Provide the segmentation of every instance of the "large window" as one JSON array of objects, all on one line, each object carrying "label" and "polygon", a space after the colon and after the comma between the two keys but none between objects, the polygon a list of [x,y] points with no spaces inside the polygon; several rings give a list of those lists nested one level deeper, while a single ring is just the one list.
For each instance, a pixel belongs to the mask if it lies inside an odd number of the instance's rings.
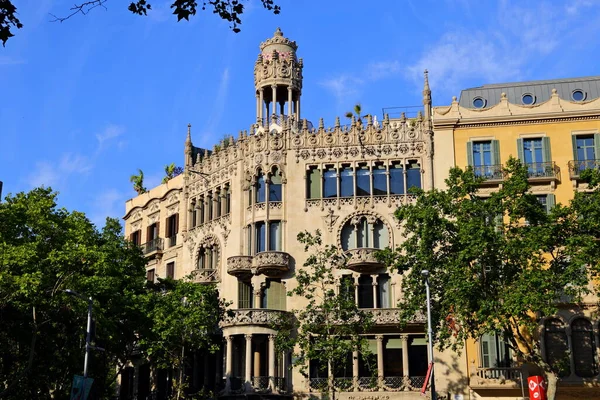
[{"label": "large window", "polygon": [[168,262],[166,266],[166,278],[170,279],[174,279],[175,277],[175,262]]},{"label": "large window", "polygon": [[373,280],[371,275],[361,275],[358,280],[358,304],[359,308],[373,308],[375,307],[373,295]]},{"label": "large window", "polygon": [[517,140],[518,153],[519,159],[526,165],[530,177],[539,177],[548,176],[548,174],[554,174],[554,170],[550,164],[551,160],[550,139],[547,137],[542,137],[538,138],[526,138]]},{"label": "large window", "polygon": [[405,181],[404,176],[404,169],[402,164],[398,163],[393,163],[390,167],[390,194],[395,194],[397,195],[405,193],[404,182]]},{"label": "large window", "polygon": [[377,278],[377,308],[391,308],[395,306],[392,304],[391,281],[391,277],[387,274],[379,274]]},{"label": "large window", "polygon": [[256,180],[256,182],[255,202],[260,203],[265,202],[265,198],[266,184],[264,174],[260,171],[259,173]]},{"label": "large window", "polygon": [[596,154],[596,150],[595,135],[578,135],[574,136],[576,160],[580,161],[591,160],[595,160],[597,155]]},{"label": "large window", "polygon": [[387,177],[386,170],[385,166],[381,165],[377,165],[372,169],[373,183],[373,195],[387,195]]},{"label": "large window", "polygon": [[566,332],[563,323],[558,319],[553,318],[546,321],[544,327],[544,337],[545,343],[546,361],[560,371],[559,375],[563,377],[570,374],[568,345]]},{"label": "large window", "polygon": [[329,168],[324,171],[323,176],[323,197],[327,198],[332,197],[337,197],[337,170],[333,168]]},{"label": "large window", "polygon": [[512,354],[507,342],[505,342],[502,336],[495,333],[488,334],[484,334],[480,339],[481,365],[484,368],[510,367],[512,362]]},{"label": "large window", "polygon": [[242,309],[253,308],[253,292],[251,283],[246,281],[238,280],[238,308]]},{"label": "large window", "polygon": [[211,246],[201,247],[199,251],[197,268],[203,270],[213,270],[217,269],[219,257],[219,248],[215,244]]},{"label": "large window", "polygon": [[367,166],[362,166],[356,169],[356,196],[369,196],[371,192],[371,188],[370,179],[371,174]]},{"label": "large window", "polygon": [[263,291],[261,300],[262,302],[261,307],[263,308],[275,310],[286,310],[286,291],[285,286],[280,279],[267,279],[265,288]]},{"label": "large window", "polygon": [[342,229],[341,240],[343,249],[348,250],[356,248],[377,248],[382,249],[388,246],[389,242],[389,233],[386,225],[379,219],[374,217],[358,216],[347,221]]},{"label": "large window", "polygon": [[255,223],[255,230],[254,228],[255,236],[255,253],[264,252],[266,249],[266,227],[264,222],[259,222]]},{"label": "large window", "polygon": [[344,166],[340,171],[340,197],[350,197],[354,195],[354,191],[353,174],[352,168],[349,166]]},{"label": "large window", "polygon": [[136,230],[130,234],[130,241],[135,245],[140,246],[141,244],[141,230]]},{"label": "large window", "polygon": [[268,225],[269,225],[268,247],[269,251],[281,251],[281,221],[270,221]]},{"label": "large window", "polygon": [[166,236],[168,239],[168,244],[170,247],[176,245],[176,241],[178,230],[179,220],[179,216],[180,215],[176,214],[171,216],[166,219]]},{"label": "large window", "polygon": [[473,167],[474,172],[476,176],[481,176],[485,178],[497,178],[501,176],[499,148],[499,142],[496,140],[485,140],[483,141],[475,141],[467,143],[467,157],[468,165]]},{"label": "large window", "polygon": [[274,168],[273,172],[270,178],[269,189],[269,202],[278,202],[282,201],[282,181],[281,176],[277,168]]},{"label": "large window", "polygon": [[282,230],[281,221],[277,220],[272,220],[268,222],[260,221],[248,226],[248,249],[253,249],[254,253],[250,250],[249,255],[255,254],[260,252],[269,251],[282,251]]},{"label": "large window", "polygon": [[310,199],[321,198],[321,172],[318,168],[314,167],[310,167],[307,173],[307,197]]},{"label": "large window", "polygon": [[412,188],[416,188],[421,189],[421,175],[420,164],[412,162],[408,164],[406,176],[408,191]]},{"label": "large window", "polygon": [[580,377],[595,377],[598,373],[598,369],[596,361],[596,347],[592,325],[587,319],[579,318],[572,322],[571,339],[573,350],[573,355],[575,371],[575,374]]}]

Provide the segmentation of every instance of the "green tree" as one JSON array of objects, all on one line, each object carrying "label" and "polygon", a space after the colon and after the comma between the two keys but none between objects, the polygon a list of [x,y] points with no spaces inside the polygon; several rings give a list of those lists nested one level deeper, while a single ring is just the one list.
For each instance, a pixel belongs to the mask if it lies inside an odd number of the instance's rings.
[{"label": "green tree", "polygon": [[139,194],[147,193],[147,189],[148,188],[144,187],[144,174],[142,170],[138,168],[138,173],[136,176],[135,174],[130,176],[130,181],[133,185],[133,189]]},{"label": "green tree", "polygon": [[163,184],[168,182],[170,180],[179,175],[183,172],[183,168],[175,165],[175,163],[170,163],[172,164],[165,165],[164,169],[165,171],[165,177],[163,177],[162,182]]},{"label": "green tree", "polygon": [[387,264],[406,277],[402,281],[403,298],[400,305],[402,319],[407,321],[424,308],[426,303],[422,270],[429,270],[432,294],[432,313],[436,344],[441,348],[458,348],[468,339],[478,339],[485,333],[496,333],[503,336],[519,360],[536,366],[545,373],[549,382],[548,395],[551,400],[555,397],[557,380],[564,371],[564,363],[549,364],[542,358],[538,335],[540,318],[554,316],[559,309],[558,299],[566,295],[576,303],[586,291],[596,268],[585,252],[597,245],[581,227],[576,207],[557,205],[548,213],[530,192],[526,168],[518,161],[512,158],[506,164],[504,181],[498,191],[485,198],[478,193],[482,179],[475,176],[472,169],[452,169],[446,183],[449,189],[418,193],[416,203],[399,207],[395,215],[402,223],[406,240],[394,251],[388,250],[381,255]]},{"label": "green tree", "polygon": [[[332,376],[343,370],[354,351],[358,351],[366,362],[372,361],[367,342],[362,334],[368,332],[373,323],[370,313],[358,309],[354,297],[354,286],[347,286],[342,282],[340,293],[336,293],[335,270],[345,268],[346,259],[336,246],[323,244],[320,231],[317,230],[314,235],[308,232],[300,232],[297,238],[303,245],[308,257],[302,267],[296,270],[297,286],[289,292],[287,296],[298,296],[304,298],[306,302],[301,310],[293,310],[295,318],[278,322],[278,333],[276,337],[276,347],[280,350],[295,350],[294,365],[299,367],[300,371],[305,377],[309,377],[309,363],[313,363],[323,374]],[[348,382],[339,384],[328,378],[327,385],[317,388],[321,390],[326,389],[334,399],[336,389],[347,389]],[[375,372],[376,368],[370,370]]]},{"label": "green tree", "polygon": [[99,395],[106,395],[118,372],[130,359],[136,336],[143,326],[147,325],[146,311],[137,299],[144,294],[145,261],[140,250],[124,240],[119,222],[110,218],[101,232],[81,213],[68,211],[57,207],[55,194],[48,188],[39,188],[28,192],[6,197],[6,203],[0,203],[0,335],[0,398],[31,399],[67,398],[74,374],[82,374],[84,348],[82,344],[85,332],[87,303],[63,293],[68,288],[94,299],[94,315],[97,323],[95,343],[104,348],[105,352],[94,352],[90,361],[90,374],[95,380],[94,386]]},{"label": "green tree", "polygon": [[[241,19],[244,9],[245,0],[172,0],[170,7],[179,22],[182,18],[188,21],[190,16],[195,16],[198,10],[206,10],[207,8],[222,19],[230,23],[230,27],[235,33],[240,32]],[[8,39],[14,35],[14,29],[20,29],[24,26],[17,17],[17,9],[11,0],[0,0],[0,39],[4,46]],[[82,0],[72,6],[65,16],[54,16],[54,22],[62,22],[78,14],[86,15],[96,7],[106,7],[107,0]],[[140,16],[145,16],[152,11],[152,0],[137,0],[128,2],[128,11]],[[277,14],[281,11],[280,6],[276,5],[273,0],[260,0],[263,8]]]},{"label": "green tree", "polygon": [[140,347],[144,353],[157,368],[171,368],[176,367],[178,371],[174,384],[176,391],[174,399],[183,398],[183,391],[187,386],[188,382],[184,375],[186,364],[189,359],[188,355],[201,350],[212,352],[218,350],[222,339],[218,333],[218,324],[223,318],[227,304],[219,297],[216,285],[211,284],[203,285],[192,282],[189,277],[183,280],[161,280],[156,284],[148,284],[153,294],[149,297],[152,321],[151,330],[148,336],[140,340]]},{"label": "green tree", "polygon": [[364,115],[362,115],[362,107],[360,103],[354,104],[353,111],[350,111],[346,112],[345,117],[351,119],[355,117],[358,124],[362,124],[362,118],[364,118],[368,117],[368,114]]}]

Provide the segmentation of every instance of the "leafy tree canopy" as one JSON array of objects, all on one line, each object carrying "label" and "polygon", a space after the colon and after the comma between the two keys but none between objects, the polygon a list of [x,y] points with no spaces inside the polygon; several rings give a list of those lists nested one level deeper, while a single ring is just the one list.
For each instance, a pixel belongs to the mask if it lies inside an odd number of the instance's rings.
[{"label": "leafy tree canopy", "polygon": [[[190,16],[194,16],[198,10],[210,10],[220,18],[230,23],[230,27],[235,33],[240,32],[241,18],[244,11],[244,0],[172,0],[171,9],[179,22],[183,19],[188,20]],[[18,18],[17,9],[12,0],[0,0],[0,39],[4,46],[9,38],[14,36],[14,29],[21,29],[23,25]],[[98,7],[106,7],[107,0],[89,0],[76,2],[65,16],[53,16],[55,22],[62,22],[78,14],[85,14]],[[145,16],[152,11],[152,0],[127,1],[129,11],[140,16]],[[281,10],[279,5],[275,4],[274,0],[259,0],[264,8],[278,15]]]},{"label": "leafy tree canopy", "polygon": [[[588,209],[557,204],[548,214],[535,195],[530,194],[526,167],[511,157],[504,170],[505,178],[499,190],[484,198],[478,192],[483,179],[475,176],[472,169],[452,169],[446,182],[448,190],[419,191],[415,204],[400,207],[395,214],[402,223],[406,240],[394,251],[388,250],[381,255],[392,268],[405,275],[402,285],[403,299],[400,305],[403,320],[409,320],[426,306],[424,282],[420,271],[429,269],[432,294],[432,311],[435,341],[441,348],[461,346],[466,339],[478,339],[482,334],[494,332],[504,336],[515,353],[524,362],[534,364],[546,372],[551,382],[560,372],[561,365],[549,365],[542,359],[537,336],[540,318],[554,316],[559,309],[559,299],[569,296],[576,303],[588,291],[590,280],[597,272],[597,260],[590,264],[589,249],[597,249],[598,243],[586,232],[581,229],[581,212]],[[578,194],[573,204],[581,202],[585,195]],[[600,202],[595,198],[595,208],[600,210]]]}]

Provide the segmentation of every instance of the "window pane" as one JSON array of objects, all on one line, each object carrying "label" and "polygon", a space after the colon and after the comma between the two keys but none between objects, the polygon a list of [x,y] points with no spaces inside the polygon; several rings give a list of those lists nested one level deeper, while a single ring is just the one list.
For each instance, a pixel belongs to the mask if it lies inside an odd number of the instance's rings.
[{"label": "window pane", "polygon": [[269,221],[269,251],[281,251],[281,241],[280,237],[281,237],[280,221]]},{"label": "window pane", "polygon": [[404,172],[403,167],[399,164],[393,164],[390,168],[390,194],[404,194]]},{"label": "window pane", "polygon": [[358,298],[359,308],[374,308],[373,290],[372,279],[371,275],[362,275],[359,277]]},{"label": "window pane", "polygon": [[381,166],[377,166],[373,168],[373,189],[374,195],[386,195],[387,191],[386,172],[385,167]]},{"label": "window pane", "polygon": [[327,198],[328,197],[337,197],[337,188],[336,169],[329,169],[324,172],[324,192],[323,197]]},{"label": "window pane", "polygon": [[573,355],[575,367],[575,374],[580,377],[592,377],[598,375],[597,363],[596,365],[595,344],[594,335],[591,323],[587,319],[579,318],[572,322],[572,335]]},{"label": "window pane", "polygon": [[345,251],[356,247],[356,238],[354,226],[347,222],[342,229],[341,238],[342,249]]},{"label": "window pane", "polygon": [[377,300],[379,308],[392,308],[391,302],[392,303],[391,295],[390,282],[390,276],[387,274],[380,274],[377,279],[378,283],[378,298]]},{"label": "window pane", "polygon": [[408,166],[407,173],[407,188],[410,190],[411,187],[419,188],[419,190],[422,186],[421,185],[421,173],[419,164],[413,163],[412,163]]},{"label": "window pane", "polygon": [[256,244],[255,251],[256,253],[265,251],[265,223],[263,222],[259,222],[255,224],[255,238]]},{"label": "window pane", "polygon": [[[561,321],[557,319],[551,319],[546,321],[545,326],[545,339],[546,355],[548,363],[555,366],[565,364],[565,357],[568,353],[567,336]],[[567,367],[559,374],[561,377],[570,375],[570,368]],[[568,358],[566,361],[566,365],[568,365]]]},{"label": "window pane", "polygon": [[378,220],[373,227],[373,243],[372,247],[380,249],[387,247],[389,243],[389,239],[387,227],[383,222]]},{"label": "window pane", "polygon": [[357,170],[357,180],[356,184],[357,188],[357,193],[356,191],[357,196],[366,196],[370,195],[370,172],[368,167],[362,167]]},{"label": "window pane", "polygon": [[341,192],[340,195],[342,197],[350,197],[354,195],[353,186],[353,180],[352,169],[349,167],[344,167],[340,172],[340,187]]},{"label": "window pane", "polygon": [[365,218],[362,218],[358,224],[356,225],[357,233],[356,231],[357,237],[357,247],[360,248],[369,247],[368,242],[368,224]]},{"label": "window pane", "polygon": [[258,203],[265,202],[265,193],[266,187],[264,175],[260,174],[257,179],[256,186],[256,202]]},{"label": "window pane", "polygon": [[281,177],[279,172],[276,168],[271,177],[271,182],[269,185],[269,201],[282,201],[282,194]]}]

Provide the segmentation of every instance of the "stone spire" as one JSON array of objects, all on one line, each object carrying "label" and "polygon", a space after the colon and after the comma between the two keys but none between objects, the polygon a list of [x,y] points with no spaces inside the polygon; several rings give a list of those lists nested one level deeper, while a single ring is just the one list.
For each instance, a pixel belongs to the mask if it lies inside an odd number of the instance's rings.
[{"label": "stone spire", "polygon": [[193,164],[193,156],[191,136],[191,125],[189,122],[187,128],[187,136],[185,142],[185,151],[184,149],[185,157],[185,165],[188,166],[192,166]]},{"label": "stone spire", "polygon": [[431,111],[432,105],[431,90],[429,84],[428,75],[428,71],[426,68],[424,71],[424,82],[423,95],[424,117],[426,125],[428,130],[432,130],[431,121]]}]

